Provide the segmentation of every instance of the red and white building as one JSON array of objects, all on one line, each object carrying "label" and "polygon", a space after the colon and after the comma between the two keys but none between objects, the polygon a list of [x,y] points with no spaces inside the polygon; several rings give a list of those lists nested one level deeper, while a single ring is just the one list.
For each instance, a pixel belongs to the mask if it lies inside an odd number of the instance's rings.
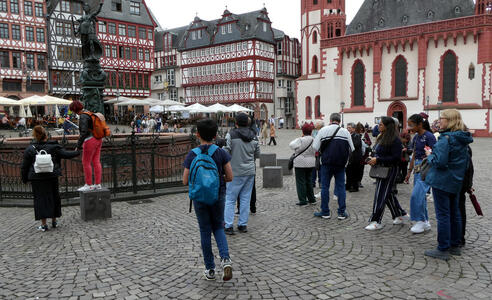
[{"label": "red and white building", "polygon": [[406,119],[412,114],[427,111],[431,121],[437,119],[440,111],[447,108],[459,109],[468,127],[475,131],[476,136],[492,136],[492,130],[490,102],[492,98],[492,1],[486,0],[451,0],[445,1],[433,0],[379,1],[366,0],[350,25],[346,26],[345,0],[301,0],[302,40],[302,75],[297,82],[297,124],[327,118],[331,112],[343,112],[345,122],[358,122],[374,124],[376,117],[386,115],[398,117],[406,129]]},{"label": "red and white building", "polygon": [[16,100],[35,94],[47,93],[47,54],[46,31],[46,18],[45,20],[46,8],[45,1],[39,0],[24,1],[22,0],[0,0],[0,96],[8,97]]}]

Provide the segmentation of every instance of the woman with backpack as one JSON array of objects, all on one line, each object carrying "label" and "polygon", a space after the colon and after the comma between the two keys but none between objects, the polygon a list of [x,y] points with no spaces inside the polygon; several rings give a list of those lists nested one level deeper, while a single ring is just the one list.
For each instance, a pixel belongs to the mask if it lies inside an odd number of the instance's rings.
[{"label": "woman with backpack", "polygon": [[46,131],[43,127],[38,125],[33,128],[33,142],[24,150],[24,157],[21,168],[21,176],[24,183],[31,182],[34,199],[34,204],[35,220],[41,220],[41,225],[37,229],[44,232],[48,230],[47,218],[52,218],[52,227],[56,229],[57,223],[57,218],[61,217],[61,201],[59,193],[58,177],[61,176],[61,159],[70,159],[79,155],[79,151],[67,151],[56,141],[48,141],[48,137]]},{"label": "woman with backpack", "polygon": [[[103,115],[99,113],[93,113],[85,110],[83,105],[79,100],[75,100],[70,104],[69,109],[80,116],[79,123],[79,130],[80,134],[76,149],[83,149],[82,154],[82,161],[85,179],[85,185],[77,190],[81,192],[97,189],[101,189],[102,173],[102,166],[100,160],[100,154],[104,137],[109,135],[109,129],[107,126]],[[92,168],[94,168],[94,172],[95,182],[92,181]]]}]

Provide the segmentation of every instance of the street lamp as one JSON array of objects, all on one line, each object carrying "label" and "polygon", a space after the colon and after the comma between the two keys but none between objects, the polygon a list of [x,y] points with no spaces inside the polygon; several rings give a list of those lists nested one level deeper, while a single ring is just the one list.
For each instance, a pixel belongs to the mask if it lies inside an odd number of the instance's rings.
[{"label": "street lamp", "polygon": [[345,103],[343,100],[340,104],[341,110],[342,123],[342,127],[344,127],[344,111]]},{"label": "street lamp", "polygon": [[438,106],[438,118],[440,121],[440,115],[442,104],[443,104],[441,99],[439,99],[437,104]]}]

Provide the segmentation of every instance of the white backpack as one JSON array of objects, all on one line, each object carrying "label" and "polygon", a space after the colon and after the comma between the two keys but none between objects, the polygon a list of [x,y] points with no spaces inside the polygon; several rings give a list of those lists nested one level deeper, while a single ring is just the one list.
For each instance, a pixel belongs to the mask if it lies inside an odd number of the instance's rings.
[{"label": "white backpack", "polygon": [[45,151],[46,150],[37,151],[37,149],[33,146],[37,153],[35,158],[34,169],[34,170],[36,174],[41,173],[52,173],[54,168],[54,165],[52,160],[52,156]]}]

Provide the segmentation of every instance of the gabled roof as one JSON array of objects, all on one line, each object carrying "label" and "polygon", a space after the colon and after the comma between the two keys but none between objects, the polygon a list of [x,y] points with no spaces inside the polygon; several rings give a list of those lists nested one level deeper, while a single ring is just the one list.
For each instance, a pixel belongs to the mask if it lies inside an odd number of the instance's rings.
[{"label": "gabled roof", "polygon": [[[121,3],[122,7],[122,11],[120,12],[112,10],[112,1],[104,1],[104,3],[99,17],[109,19],[120,21],[150,26],[157,27],[158,25],[154,19],[144,0],[134,0],[130,1],[120,0],[114,0]],[[130,2],[140,2],[140,15],[130,14]]]},{"label": "gabled roof", "polygon": [[347,35],[406,26],[455,18],[469,16],[474,14],[474,4],[473,0],[365,0],[355,17],[347,28],[346,33]]}]

